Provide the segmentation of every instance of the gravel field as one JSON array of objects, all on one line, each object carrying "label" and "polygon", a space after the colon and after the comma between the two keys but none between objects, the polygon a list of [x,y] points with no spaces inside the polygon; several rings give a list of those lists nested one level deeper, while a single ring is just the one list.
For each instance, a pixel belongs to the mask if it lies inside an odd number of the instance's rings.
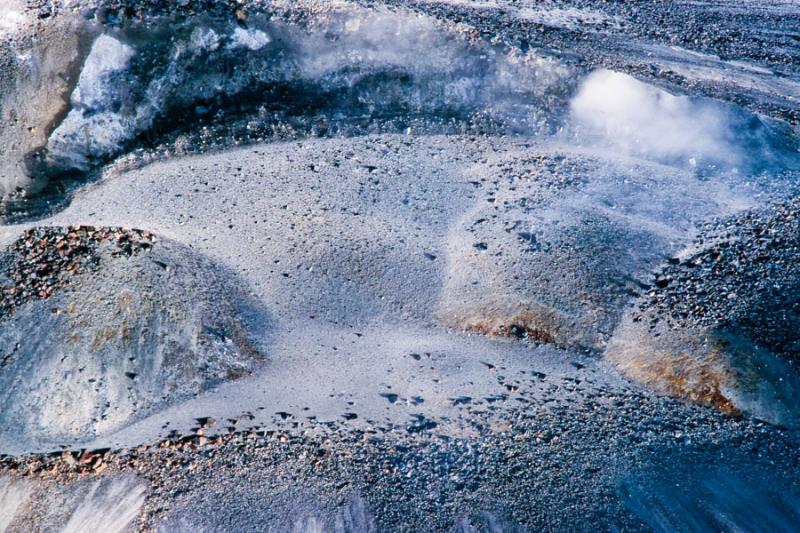
[{"label": "gravel field", "polygon": [[0,532],[401,531],[794,531],[800,523],[800,347],[795,333],[800,322],[798,179],[800,175],[800,7],[791,1],[687,2],[473,0],[299,1],[0,0],[0,419]]}]

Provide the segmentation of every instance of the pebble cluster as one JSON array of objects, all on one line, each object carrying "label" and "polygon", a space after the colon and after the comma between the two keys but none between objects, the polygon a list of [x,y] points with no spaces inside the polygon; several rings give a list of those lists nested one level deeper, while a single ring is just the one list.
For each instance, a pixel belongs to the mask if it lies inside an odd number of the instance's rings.
[{"label": "pebble cluster", "polygon": [[4,277],[0,277],[0,322],[11,315],[15,309],[29,301],[49,298],[58,289],[68,284],[72,276],[95,269],[101,260],[98,249],[104,242],[112,245],[111,254],[127,256],[151,249],[156,239],[149,231],[113,227],[99,228],[88,226],[67,227],[45,227],[29,229],[9,247],[0,262]]},{"label": "pebble cluster", "polygon": [[800,352],[795,333],[800,323],[800,261],[800,199],[749,212],[708,224],[694,246],[697,252],[684,259],[673,258],[655,279],[652,287],[640,303],[634,321],[648,321],[652,330],[660,320],[666,320],[671,327],[719,328],[747,334],[751,339],[777,352],[797,358]]}]

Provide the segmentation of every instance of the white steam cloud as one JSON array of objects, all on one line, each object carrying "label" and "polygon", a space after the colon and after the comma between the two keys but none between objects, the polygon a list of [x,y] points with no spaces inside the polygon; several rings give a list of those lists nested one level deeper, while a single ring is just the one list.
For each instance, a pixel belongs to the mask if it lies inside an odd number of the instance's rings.
[{"label": "white steam cloud", "polygon": [[722,107],[687,97],[673,95],[656,87],[641,82],[625,74],[601,69],[589,75],[571,103],[571,114],[582,136],[626,154],[671,161],[679,161],[694,167],[699,162],[720,162],[733,167],[741,165],[743,155],[734,137],[732,120]]},{"label": "white steam cloud", "polygon": [[[473,43],[466,34],[432,18],[401,11],[346,9],[310,28],[257,19],[248,30],[221,22],[209,26],[183,27],[171,40],[129,44],[104,34],[95,41],[72,97],[72,110],[48,140],[49,162],[57,169],[87,170],[120,154],[129,142],[175,113],[206,115],[217,105],[258,88],[294,85],[281,101],[264,101],[297,116],[320,114],[336,119],[381,117],[430,118],[451,124],[461,120],[496,125],[506,131],[530,135],[547,134],[563,123],[579,144],[706,172],[717,169],[747,173],[773,168],[798,167],[797,137],[785,126],[713,100],[674,95],[621,73],[603,70],[589,74],[572,100],[572,68],[557,59],[526,51]],[[164,53],[158,69],[142,65],[142,46]]]}]

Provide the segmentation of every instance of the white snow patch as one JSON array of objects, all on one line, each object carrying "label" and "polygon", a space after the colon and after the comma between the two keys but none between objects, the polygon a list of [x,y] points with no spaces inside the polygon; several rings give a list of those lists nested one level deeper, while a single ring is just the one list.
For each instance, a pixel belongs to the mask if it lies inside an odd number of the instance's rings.
[{"label": "white snow patch", "polygon": [[517,8],[514,2],[506,1],[498,2],[494,0],[422,0],[428,3],[440,3],[464,7],[478,10],[485,9],[500,9],[522,20],[551,27],[573,30],[580,28],[592,30],[597,30],[597,26],[620,27],[621,23],[620,17],[608,15],[599,11],[588,9],[581,9],[573,7],[565,8],[552,8],[530,7]]},{"label": "white snow patch", "polygon": [[619,21],[598,11],[590,10],[584,10],[571,7],[569,8],[539,9],[531,8],[523,8],[518,11],[518,18],[531,22],[551,27],[570,29],[576,29],[582,26],[599,26],[604,25],[615,26],[619,26]]},{"label": "white snow patch", "polygon": [[246,30],[242,28],[236,28],[231,37],[232,41],[228,48],[240,48],[245,47],[254,51],[262,48],[271,42],[270,37],[263,31],[255,29],[250,29]]},{"label": "white snow patch", "polygon": [[109,86],[114,73],[120,72],[126,68],[135,51],[129,46],[107,35],[102,35],[95,40],[90,53],[85,62],[79,78],[78,84],[72,95],[72,105],[82,105],[88,107],[95,107],[106,102],[110,93]]},{"label": "white snow patch", "polygon": [[741,87],[745,91],[757,91],[778,99],[788,101],[789,104],[800,102],[800,83],[787,77],[776,76],[773,71],[760,65],[740,60],[722,60],[719,56],[697,52],[676,46],[664,46],[649,44],[641,45],[641,52],[648,58],[648,62],[662,70],[669,70],[686,78]]},{"label": "white snow patch", "polygon": [[494,0],[422,0],[427,3],[438,3],[462,6],[473,8],[495,8],[502,7]]}]

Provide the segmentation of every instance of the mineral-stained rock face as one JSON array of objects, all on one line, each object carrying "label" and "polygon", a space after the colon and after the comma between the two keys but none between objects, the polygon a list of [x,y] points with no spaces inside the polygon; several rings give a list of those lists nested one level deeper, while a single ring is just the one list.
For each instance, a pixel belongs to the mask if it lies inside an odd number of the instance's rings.
[{"label": "mineral-stained rock face", "polygon": [[752,210],[709,226],[693,247],[679,258],[672,259],[654,281],[653,287],[624,320],[608,350],[609,357],[631,376],[656,385],[667,392],[684,396],[700,403],[716,405],[728,411],[746,411],[773,422],[795,425],[800,421],[796,400],[800,385],[800,355],[796,333],[800,324],[798,279],[800,268],[798,264],[800,219],[796,200],[761,210]]},{"label": "mineral-stained rock face", "polygon": [[0,144],[3,148],[0,154],[0,198],[18,206],[28,195],[40,192],[47,184],[35,176],[33,171],[40,165],[42,152],[47,143],[48,137],[57,126],[70,107],[69,99],[79,75],[84,56],[93,40],[87,22],[77,17],[64,17],[44,25],[33,26],[24,12],[24,3],[17,0],[4,0],[0,12]]},{"label": "mineral-stained rock face", "polygon": [[4,262],[5,277],[0,326],[0,396],[5,407],[0,414],[0,431],[12,435],[22,430],[34,440],[83,439],[113,431],[138,416],[226,381],[246,375],[262,358],[242,319],[258,312],[227,282],[219,268],[180,245],[156,238],[147,232],[117,228],[72,227],[29,230],[8,248]]}]

